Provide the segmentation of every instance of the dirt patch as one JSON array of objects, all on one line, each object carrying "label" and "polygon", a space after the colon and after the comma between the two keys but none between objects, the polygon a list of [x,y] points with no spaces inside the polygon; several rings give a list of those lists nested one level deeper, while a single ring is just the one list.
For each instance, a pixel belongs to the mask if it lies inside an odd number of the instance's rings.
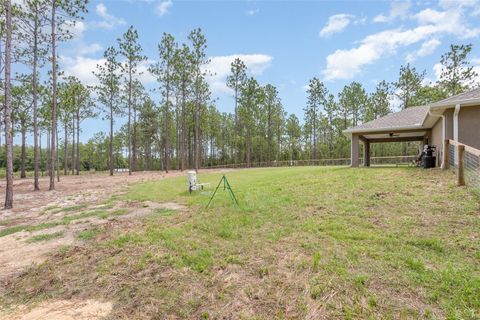
[{"label": "dirt patch", "polygon": [[29,309],[25,306],[18,307],[12,314],[0,314],[0,318],[7,320],[48,320],[52,319],[59,320],[79,320],[102,319],[109,315],[112,310],[112,302],[102,302],[94,300],[85,300],[81,301],[75,300],[57,300],[55,301],[47,301],[32,309]]},{"label": "dirt patch", "polygon": [[[62,246],[71,244],[74,240],[73,234],[69,232],[64,234],[64,236],[48,241],[44,241],[33,243],[27,241],[33,234],[29,232],[20,232],[15,234],[10,235],[0,238],[0,283],[25,269],[33,263],[39,263],[45,260],[47,254],[61,247]],[[40,232],[36,232],[35,235],[57,232],[63,228],[53,228],[48,230],[44,230]]]},{"label": "dirt patch", "polygon": [[[178,171],[172,171],[167,174],[160,172],[138,172],[131,176],[125,173],[116,174],[112,177],[105,174],[90,174],[62,177],[60,183],[56,182],[56,191],[42,191],[47,188],[48,182],[47,177],[41,177],[40,184],[43,190],[34,192],[31,179],[15,180],[14,185],[14,209],[0,211],[0,231],[23,226],[27,229],[0,237],[0,295],[2,291],[2,283],[20,273],[32,264],[41,263],[47,259],[49,254],[64,246],[76,243],[75,235],[79,232],[109,223],[113,220],[120,222],[135,218],[146,216],[158,209],[169,209],[183,211],[187,207],[171,202],[162,203],[148,202],[117,202],[105,210],[107,217],[91,216],[76,219],[70,222],[62,222],[62,218],[66,218],[93,210],[98,210],[104,207],[105,201],[113,195],[118,195],[126,192],[128,184],[177,177],[186,173]],[[57,232],[64,235],[43,241],[29,241],[33,236],[47,235]],[[60,224],[33,231],[27,228],[55,222]],[[108,216],[113,211],[123,209],[129,210],[116,215]],[[4,188],[4,182],[0,181],[0,188]]]}]

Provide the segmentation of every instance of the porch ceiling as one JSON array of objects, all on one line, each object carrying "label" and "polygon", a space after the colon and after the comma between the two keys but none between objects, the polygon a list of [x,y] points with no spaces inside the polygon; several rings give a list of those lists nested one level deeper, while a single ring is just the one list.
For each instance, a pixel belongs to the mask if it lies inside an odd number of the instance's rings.
[{"label": "porch ceiling", "polygon": [[378,139],[393,139],[398,140],[402,138],[407,138],[418,137],[422,137],[424,136],[429,132],[425,130],[418,130],[420,131],[404,132],[396,132],[394,131],[386,133],[387,132],[376,133],[372,132],[372,133],[362,135],[365,139],[369,140]]}]

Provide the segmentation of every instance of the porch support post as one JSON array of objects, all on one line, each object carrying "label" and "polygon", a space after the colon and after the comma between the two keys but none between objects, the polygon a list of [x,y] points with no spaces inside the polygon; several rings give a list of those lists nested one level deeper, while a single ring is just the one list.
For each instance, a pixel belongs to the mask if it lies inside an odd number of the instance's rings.
[{"label": "porch support post", "polygon": [[358,167],[359,165],[359,136],[355,134],[352,134],[351,143],[351,167]]},{"label": "porch support post", "polygon": [[449,140],[447,139],[445,139],[443,144],[443,148],[442,157],[443,155],[442,168],[444,170],[448,170],[449,168]]},{"label": "porch support post", "polygon": [[370,165],[370,143],[367,139],[364,143],[364,165],[365,167],[369,167]]}]

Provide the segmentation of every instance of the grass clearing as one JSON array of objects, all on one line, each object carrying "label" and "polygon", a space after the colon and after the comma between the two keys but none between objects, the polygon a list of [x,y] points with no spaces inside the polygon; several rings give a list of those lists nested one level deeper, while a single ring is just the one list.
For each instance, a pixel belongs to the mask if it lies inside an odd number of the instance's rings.
[{"label": "grass clearing", "polygon": [[[114,232],[101,242],[92,242],[83,250],[68,249],[13,282],[0,302],[7,304],[61,297],[94,298],[115,301],[113,317],[156,318],[182,318],[303,319],[307,318],[362,319],[379,318],[476,319],[480,317],[480,199],[463,188],[454,187],[452,173],[414,168],[379,168],[363,169],[312,167],[241,170],[228,173],[228,179],[239,200],[241,209],[232,205],[227,193],[220,189],[210,209],[204,209],[209,197],[198,193],[189,195],[184,177],[135,184],[120,200],[165,202],[172,201],[190,206],[187,212],[160,209],[134,227]],[[200,173],[202,182],[218,183],[222,175]]]},{"label": "grass clearing", "polygon": [[42,234],[30,237],[31,238],[27,239],[27,242],[32,243],[36,242],[47,241],[58,238],[63,237],[64,233],[63,231],[58,231],[58,232],[46,234]]},{"label": "grass clearing", "polygon": [[98,227],[94,227],[96,228],[93,228],[81,231],[76,234],[76,238],[82,240],[90,240],[94,238],[97,235],[102,232],[102,229]]}]

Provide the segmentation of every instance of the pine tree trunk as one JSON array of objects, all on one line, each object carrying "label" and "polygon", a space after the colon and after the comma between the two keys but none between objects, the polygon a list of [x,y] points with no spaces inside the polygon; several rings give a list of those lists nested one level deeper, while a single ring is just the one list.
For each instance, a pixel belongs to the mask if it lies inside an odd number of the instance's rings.
[{"label": "pine tree trunk", "polygon": [[41,173],[42,176],[44,176],[43,165],[43,163],[42,149],[41,145],[42,139],[41,130],[39,130],[39,138],[38,142],[39,142],[38,148],[39,154],[39,165]]},{"label": "pine tree trunk", "polygon": [[136,114],[136,103],[134,100],[133,107],[133,130],[132,149],[132,163],[133,171],[136,172],[137,170],[137,133]]},{"label": "pine tree trunk", "polygon": [[38,21],[38,13],[36,13],[34,24],[34,28],[33,33],[34,33],[33,54],[33,60],[32,83],[33,109],[33,124],[34,146],[34,190],[36,191],[40,190],[39,185],[39,161],[38,138],[38,102],[37,75],[38,53],[38,28],[39,30]]},{"label": "pine tree trunk", "polygon": [[185,102],[186,97],[185,88],[185,84],[183,84],[182,95],[182,112],[181,110],[182,115],[182,119],[181,140],[181,171],[185,170],[186,160],[186,130],[186,104],[185,106],[186,100]]},{"label": "pine tree trunk", "polygon": [[75,174],[76,162],[76,153],[75,134],[76,133],[75,126],[75,117],[73,113],[72,116],[72,143],[71,168],[71,174],[73,175]]},{"label": "pine tree trunk", "polygon": [[113,126],[114,122],[113,117],[113,104],[112,100],[114,99],[111,99],[110,102],[110,129],[109,148],[109,166],[110,176],[113,176]]},{"label": "pine tree trunk", "polygon": [[131,152],[132,147],[131,130],[131,114],[132,94],[132,72],[131,65],[130,63],[129,70],[129,74],[128,95],[128,126],[127,130],[128,140],[128,155],[129,175],[133,174],[132,173],[132,163]]},{"label": "pine tree trunk", "polygon": [[26,160],[26,125],[23,123],[22,122],[21,129],[21,170],[20,177],[21,179],[26,178],[25,164]]},{"label": "pine tree trunk", "polygon": [[[60,182],[60,167],[59,153],[57,148],[56,157],[56,170],[57,182]],[[56,126],[56,135],[55,133],[56,140],[56,145],[58,149],[59,143],[58,126]]]},{"label": "pine tree trunk", "polygon": [[251,149],[251,131],[250,127],[247,127],[247,134],[246,151],[246,157],[247,167],[250,167],[250,162],[251,152],[250,147]]},{"label": "pine tree trunk", "polygon": [[76,155],[76,162],[75,160],[76,166],[76,175],[79,175],[80,159],[80,150],[79,146],[80,146],[79,140],[80,126],[80,117],[79,110],[77,107],[76,120],[76,142],[77,140],[76,147],[77,148]]},{"label": "pine tree trunk", "polygon": [[51,163],[50,160],[51,160],[50,155],[50,147],[51,139],[50,132],[50,128],[47,127],[47,138],[46,155],[46,170],[48,174],[49,178],[51,174],[50,163]]},{"label": "pine tree trunk", "polygon": [[55,31],[56,23],[56,1],[52,1],[51,31],[51,35],[52,65],[52,99],[51,130],[50,157],[50,181],[49,190],[55,190],[55,178],[56,142],[55,135],[56,137],[57,101],[57,77],[56,54],[56,29]]},{"label": "pine tree trunk", "polygon": [[165,119],[165,166],[165,170],[167,174],[169,169],[170,163],[169,155],[170,145],[170,135],[169,137],[170,129],[170,124],[169,119],[170,121],[169,108],[169,98],[170,100],[169,91],[169,84],[167,79],[166,92],[166,98]]},{"label": "pine tree trunk", "polygon": [[12,34],[12,11],[11,0],[6,0],[5,8],[6,12],[6,17],[5,62],[5,104],[4,109],[5,141],[6,163],[6,190],[4,208],[9,209],[13,207],[13,152],[12,145],[13,143],[11,123],[11,114],[12,110],[11,97],[11,56]]},{"label": "pine tree trunk", "polygon": [[195,171],[197,171],[198,173],[199,165],[200,151],[200,147],[201,141],[200,143],[199,128],[199,109],[200,107],[198,103],[197,104],[195,112],[195,142],[194,146],[195,152]]},{"label": "pine tree trunk", "polygon": [[181,147],[180,140],[180,127],[179,118],[178,105],[178,101],[177,99],[176,106],[176,117],[175,122],[176,120],[176,169],[179,170],[180,168],[180,151]]},{"label": "pine tree trunk", "polygon": [[64,166],[63,170],[64,172],[64,176],[67,176],[68,164],[68,153],[67,149],[68,145],[68,134],[67,129],[68,125],[68,121],[67,120],[64,124]]}]

